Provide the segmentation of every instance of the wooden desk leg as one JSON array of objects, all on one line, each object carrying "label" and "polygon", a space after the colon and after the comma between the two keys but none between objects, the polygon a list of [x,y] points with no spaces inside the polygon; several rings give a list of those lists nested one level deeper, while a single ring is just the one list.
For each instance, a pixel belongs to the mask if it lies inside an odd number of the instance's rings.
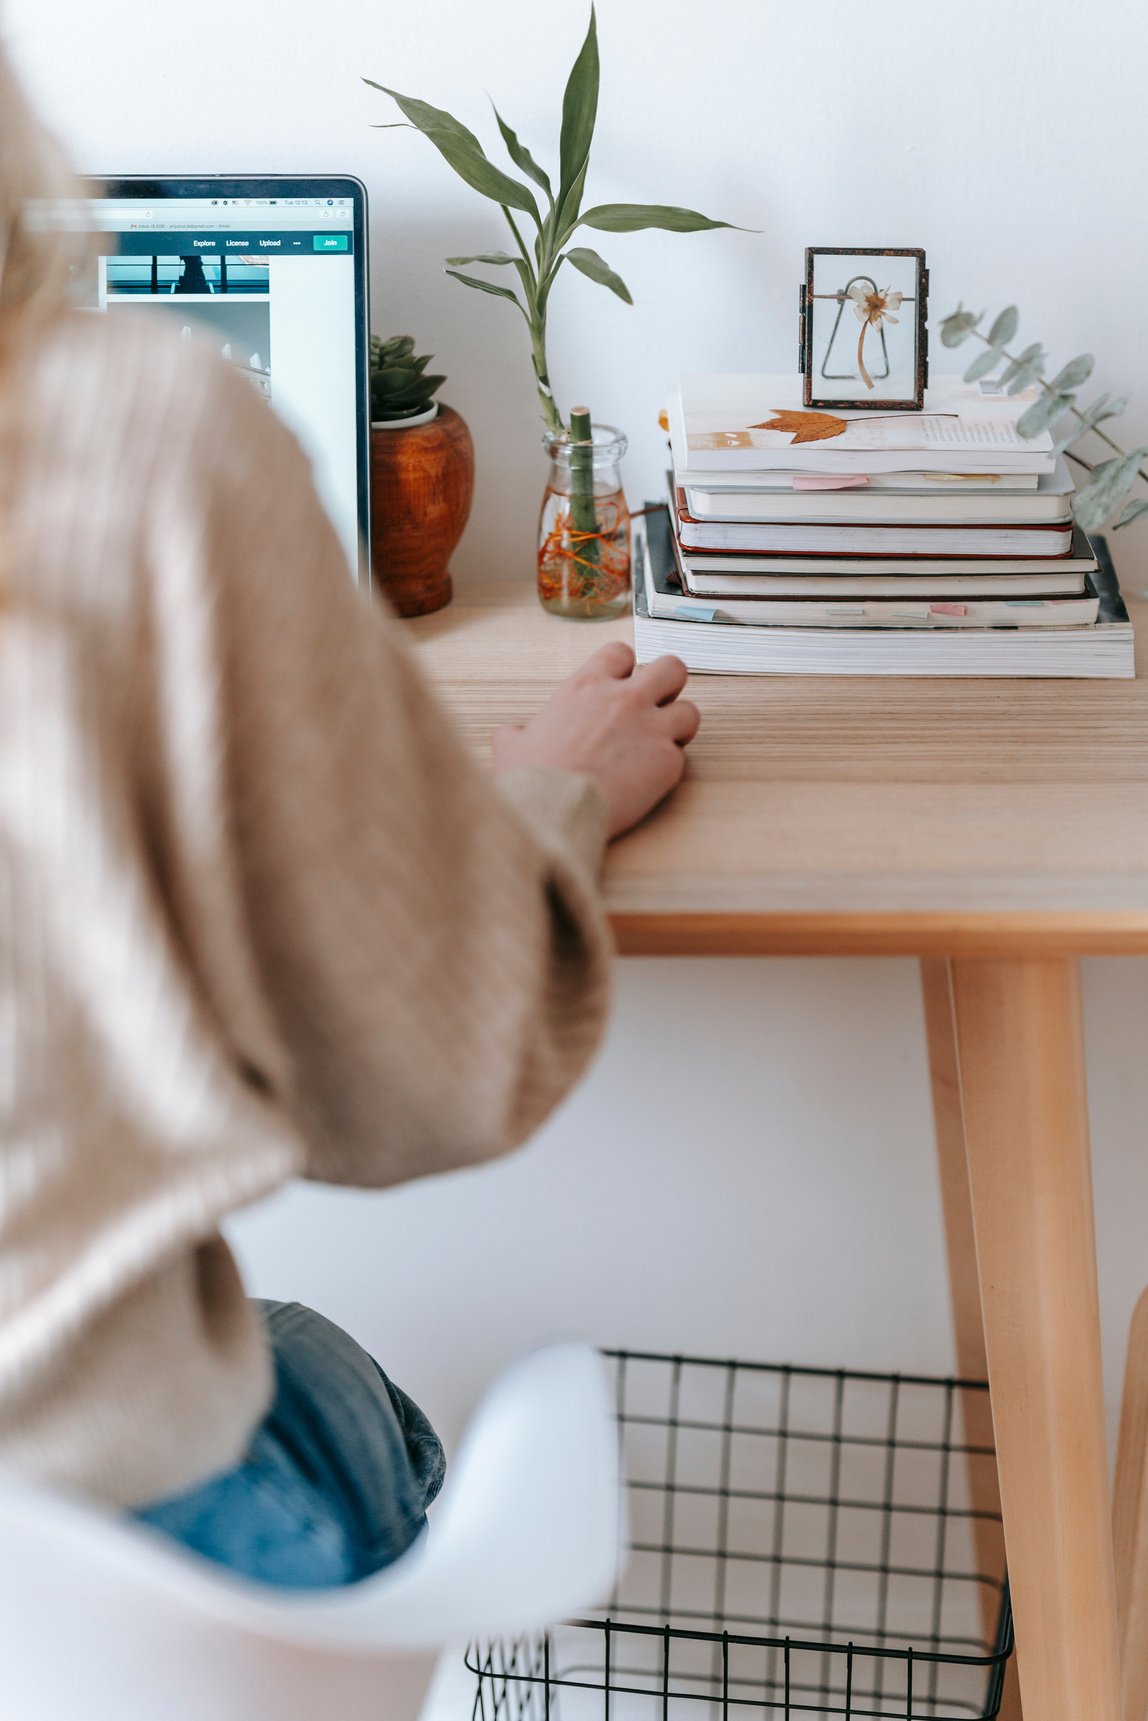
[{"label": "wooden desk leg", "polygon": [[1118,1614],[1124,1711],[1124,1721],[1144,1721],[1148,1713],[1148,1291],[1143,1292],[1137,1304],[1130,1329],[1113,1495],[1113,1513]]},{"label": "wooden desk leg", "polygon": [[[988,1379],[966,1151],[949,960],[927,959],[921,962],[922,987],[958,1375],[966,1380]],[[999,1584],[1004,1574],[1005,1558],[996,1467],[986,1459],[970,1455],[967,1465],[969,1502],[978,1515],[974,1522],[975,1569]],[[965,1442],[967,1446],[991,1450],[994,1439],[989,1395],[978,1391],[961,1395]],[[1008,1664],[1000,1714],[1002,1721],[1022,1721],[1015,1654]],[[987,1585],[982,1588],[982,1634],[987,1644],[995,1642],[1000,1601]]]},{"label": "wooden desk leg", "polygon": [[962,960],[952,962],[953,997],[968,1166],[1006,1543],[1017,1629],[1019,1683],[1025,1712],[1034,1721],[1120,1721],[1115,1589],[1109,1511],[1093,1210],[1078,969],[1074,960]]}]

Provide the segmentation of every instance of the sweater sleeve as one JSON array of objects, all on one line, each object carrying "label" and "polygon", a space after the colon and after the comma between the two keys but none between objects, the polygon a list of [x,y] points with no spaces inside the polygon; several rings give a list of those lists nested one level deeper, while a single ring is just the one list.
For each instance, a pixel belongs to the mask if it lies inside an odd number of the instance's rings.
[{"label": "sweater sleeve", "polygon": [[591,780],[557,771],[519,771],[494,780],[472,760],[384,605],[356,589],[300,447],[250,390],[231,376],[221,379],[193,485],[207,488],[205,533],[193,559],[210,588],[205,650],[214,660],[220,783],[240,926],[277,1049],[257,1074],[293,1116],[305,1140],[308,1174],[329,1181],[378,1186],[485,1160],[523,1141],[571,1087],[596,1048],[607,1008],[610,942],[596,883],[607,831],[605,802]]}]

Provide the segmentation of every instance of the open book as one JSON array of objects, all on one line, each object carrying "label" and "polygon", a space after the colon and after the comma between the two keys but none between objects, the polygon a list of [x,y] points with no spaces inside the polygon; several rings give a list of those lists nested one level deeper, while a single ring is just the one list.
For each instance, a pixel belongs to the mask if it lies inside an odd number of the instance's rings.
[{"label": "open book", "polygon": [[970,473],[1051,472],[1055,466],[1052,437],[1047,430],[1031,440],[1019,437],[1015,423],[1036,397],[1030,390],[1013,397],[987,394],[958,378],[944,379],[928,392],[923,412],[866,413],[810,411],[801,405],[802,381],[799,375],[687,375],[669,403],[671,445],[679,484],[714,471],[892,472],[902,470]]}]

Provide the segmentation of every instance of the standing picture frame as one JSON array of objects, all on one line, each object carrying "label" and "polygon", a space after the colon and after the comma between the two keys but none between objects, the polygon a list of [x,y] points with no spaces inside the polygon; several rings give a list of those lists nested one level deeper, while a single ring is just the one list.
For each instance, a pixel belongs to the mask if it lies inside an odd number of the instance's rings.
[{"label": "standing picture frame", "polygon": [[889,411],[922,409],[928,377],[927,311],[928,275],[923,248],[888,248],[808,247],[805,280],[800,291],[800,357],[804,381],[803,398],[805,407]]}]

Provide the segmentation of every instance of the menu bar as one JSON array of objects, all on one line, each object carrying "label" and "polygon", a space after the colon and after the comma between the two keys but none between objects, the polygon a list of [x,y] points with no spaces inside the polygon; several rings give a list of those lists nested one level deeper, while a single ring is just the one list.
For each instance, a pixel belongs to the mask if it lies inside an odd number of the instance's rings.
[{"label": "menu bar", "polygon": [[160,229],[140,232],[103,233],[97,237],[98,248],[107,254],[175,256],[225,254],[272,255],[293,254],[347,254],[353,251],[353,235],[349,232],[304,230],[270,231],[255,228],[244,232],[216,232]]},{"label": "menu bar", "polygon": [[350,199],[303,199],[226,200],[188,198],[162,199],[110,199],[90,202],[87,206],[89,225],[123,231],[152,227],[163,229],[173,225],[177,216],[188,227],[235,229],[259,228],[273,231],[326,226],[345,229],[352,224],[353,208]]}]

